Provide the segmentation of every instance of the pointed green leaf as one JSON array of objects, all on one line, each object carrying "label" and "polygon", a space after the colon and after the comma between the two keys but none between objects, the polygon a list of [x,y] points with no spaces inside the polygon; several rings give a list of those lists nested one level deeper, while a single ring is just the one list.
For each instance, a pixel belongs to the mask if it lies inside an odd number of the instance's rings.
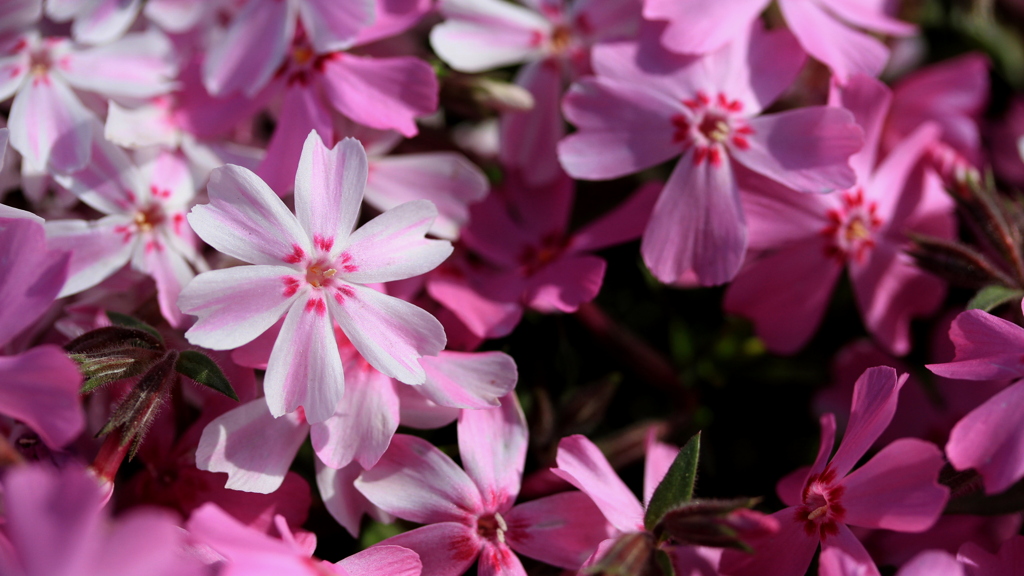
[{"label": "pointed green leaf", "polygon": [[198,351],[182,351],[175,367],[176,371],[200,384],[219,392],[237,401],[239,400],[229,381],[213,360]]},{"label": "pointed green leaf", "polygon": [[983,288],[976,293],[967,304],[967,310],[978,309],[989,312],[999,306],[1020,298],[1024,295],[1024,291],[1016,288],[1011,288],[1000,285],[990,285]]},{"label": "pointed green leaf", "polygon": [[665,550],[659,548],[655,550],[655,559],[662,576],[675,576],[675,572],[671,557]]},{"label": "pointed green leaf", "polygon": [[163,339],[159,332],[153,327],[131,316],[111,311],[107,311],[106,315],[111,322],[115,325],[144,331],[155,337],[163,345]]},{"label": "pointed green leaf", "polygon": [[692,499],[699,457],[700,441],[699,431],[680,451],[662,481],[657,487],[652,495],[645,514],[644,525],[648,530],[652,530],[670,510],[678,507]]}]

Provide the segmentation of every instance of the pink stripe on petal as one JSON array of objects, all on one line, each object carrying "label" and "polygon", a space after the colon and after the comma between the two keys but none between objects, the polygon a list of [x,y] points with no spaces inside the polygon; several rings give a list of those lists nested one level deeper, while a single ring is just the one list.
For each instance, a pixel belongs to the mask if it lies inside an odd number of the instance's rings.
[{"label": "pink stripe on petal", "polygon": [[906,380],[907,374],[899,378],[894,368],[882,366],[867,369],[855,383],[849,422],[841,443],[830,463],[839,478],[844,477],[862,457],[890,423],[895,413],[899,391]]},{"label": "pink stripe on petal", "polygon": [[186,332],[185,337],[194,345],[215,349],[233,349],[251,341],[275,324],[297,300],[295,293],[288,294],[288,279],[293,278],[294,270],[278,266],[240,266],[202,273],[191,281],[183,290],[179,298],[178,305],[183,312],[200,317],[195,325]]},{"label": "pink stripe on petal", "polygon": [[252,97],[264,87],[284,60],[288,49],[293,39],[296,20],[294,9],[296,3],[289,1],[250,2],[234,17],[228,30],[210,49],[203,63],[203,83],[212,95],[219,96],[241,91]]},{"label": "pink stripe on petal", "polygon": [[[511,507],[520,489],[528,444],[528,431],[525,416],[514,393],[510,393],[501,399],[502,405],[497,407],[462,411],[458,423],[458,434],[459,452],[464,469],[479,488],[485,509],[503,512]],[[493,439],[502,439],[497,444]]]},{"label": "pink stripe on petal", "polygon": [[362,284],[399,280],[424,274],[441,264],[454,250],[448,241],[426,239],[426,234],[437,215],[436,207],[429,200],[417,200],[402,204],[378,216],[358,229],[350,236],[342,255],[345,265],[339,272],[339,277],[345,280]]},{"label": "pink stripe on petal", "polygon": [[344,50],[354,45],[358,34],[374,22],[376,17],[375,0],[351,0],[344,2],[333,0],[302,0],[298,2],[299,16],[304,29],[309,36],[315,50],[319,54]]},{"label": "pink stripe on petal", "polygon": [[156,29],[152,28],[146,32],[127,35],[115,42],[83,50],[71,50],[60,72],[70,85],[78,89],[97,93],[110,97],[147,98],[168,93],[176,86],[174,80],[178,72],[175,60],[174,48],[168,38]]},{"label": "pink stripe on petal", "polygon": [[510,547],[518,553],[564,569],[578,570],[602,541],[614,535],[614,530],[606,521],[601,511],[586,494],[576,491],[569,491],[530,501],[516,506],[504,515],[509,529],[504,535]]},{"label": "pink stripe on petal", "polygon": [[633,532],[643,529],[643,517],[644,511],[639,501],[614,471],[601,451],[589,440],[581,435],[574,435],[561,439],[556,460],[558,466],[551,471],[572,484],[592,498],[611,524],[621,532]]},{"label": "pink stripe on petal", "polygon": [[439,7],[447,19],[432,29],[430,37],[431,46],[444,61],[457,70],[472,73],[537,59],[543,56],[545,49],[544,42],[551,32],[552,25],[539,14],[526,8],[498,0],[442,0]]},{"label": "pink stripe on petal", "polygon": [[421,527],[384,540],[380,545],[396,545],[412,550],[418,554],[423,564],[422,576],[462,576],[473,564],[479,555],[482,544],[474,529],[458,522],[442,522]]},{"label": "pink stripe on petal", "polygon": [[369,469],[373,467],[386,450],[399,424],[399,400],[393,380],[359,360],[345,366],[345,393],[331,417],[312,426],[311,435],[312,445],[321,462],[333,468],[343,468],[355,460],[362,468]]},{"label": "pink stripe on petal", "polygon": [[377,545],[356,553],[337,563],[336,566],[344,571],[348,576],[421,576],[423,565],[417,553],[401,546],[383,545]]},{"label": "pink stripe on petal", "polygon": [[356,488],[373,503],[389,513],[401,518],[421,523],[458,522],[468,525],[475,522],[475,517],[484,510],[479,490],[466,473],[447,456],[428,442],[420,438],[399,434],[394,436],[388,450],[373,468],[362,473],[355,483]]},{"label": "pink stripe on petal", "polygon": [[484,541],[478,560],[478,576],[528,576],[519,559],[506,544]]},{"label": "pink stripe on petal", "polygon": [[44,443],[53,448],[62,447],[78,436],[85,426],[85,418],[78,392],[82,379],[77,366],[60,348],[50,345],[43,345],[16,356],[0,356],[0,413],[23,422],[40,436]]},{"label": "pink stripe on petal", "polygon": [[257,176],[247,169],[231,164],[212,171],[207,189],[211,200],[209,204],[194,207],[188,217],[193,230],[205,241],[218,250],[247,262],[270,265],[297,264],[302,258],[293,262],[288,259],[298,248],[304,256],[310,254],[312,249],[309,238],[294,215],[274,192]]},{"label": "pink stripe on petal", "polygon": [[59,172],[69,172],[83,168],[89,159],[91,139],[96,121],[95,116],[85,108],[79,99],[63,81],[52,74],[33,75],[18,91],[11,106],[8,122],[10,133],[10,145],[21,153],[24,161],[31,167],[40,170],[46,169],[48,165]]},{"label": "pink stripe on petal", "polygon": [[295,180],[295,196],[296,214],[301,225],[308,235],[334,239],[339,244],[343,244],[355,227],[359,214],[368,172],[366,153],[358,140],[346,138],[329,150],[324,144],[319,134],[310,131],[305,141]]},{"label": "pink stripe on petal", "polygon": [[90,222],[79,220],[56,220],[46,223],[48,248],[71,252],[67,279],[58,297],[62,297],[83,291],[103,281],[128,263],[138,240],[130,229],[132,222],[129,216],[113,215],[99,220]]},{"label": "pink stripe on petal", "polygon": [[205,427],[196,450],[196,466],[202,470],[228,473],[228,478],[225,487],[229,489],[266,494],[273,492],[280,487],[301,445],[308,435],[309,427],[299,415],[294,413],[276,419],[270,415],[265,398],[258,398],[217,417]]},{"label": "pink stripe on petal", "polygon": [[297,299],[288,312],[270,357],[264,382],[264,389],[268,406],[275,418],[303,407],[308,422],[312,424],[323,422],[333,415],[344,393],[344,372],[334,333],[333,323],[324,303],[324,298],[330,298],[326,293],[319,290],[312,290]]},{"label": "pink stripe on petal", "polygon": [[342,302],[330,297],[327,302],[333,317],[362,356],[379,371],[408,384],[421,384],[427,376],[417,360],[424,355],[433,356],[443,349],[446,340],[442,326],[432,315],[412,304],[359,285],[350,285],[348,294],[342,297]]},{"label": "pink stripe on petal", "polygon": [[163,316],[172,327],[179,327],[183,320],[183,316],[177,305],[178,299],[182,288],[195,277],[195,273],[182,254],[164,240],[154,238],[148,242],[161,242],[162,249],[146,250],[144,254],[145,272],[155,280],[157,286],[159,307]]}]

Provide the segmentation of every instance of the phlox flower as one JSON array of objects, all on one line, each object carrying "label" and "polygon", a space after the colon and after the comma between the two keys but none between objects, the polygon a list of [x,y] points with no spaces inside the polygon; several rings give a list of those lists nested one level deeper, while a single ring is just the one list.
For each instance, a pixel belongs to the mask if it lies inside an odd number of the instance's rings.
[{"label": "phlox flower", "polygon": [[479,410],[464,410],[459,417],[458,430],[459,451],[465,470],[459,468],[448,456],[426,441],[413,436],[395,435],[390,448],[373,469],[361,473],[354,486],[371,502],[391,515],[427,525],[385,540],[382,544],[400,545],[418,552],[424,564],[423,576],[460,576],[479,558],[478,573],[482,576],[527,574],[514,551],[558,567],[576,570],[609,533],[602,515],[586,495],[579,492],[564,492],[514,506],[521,484],[528,442],[526,420],[513,393],[503,398],[501,407]]},{"label": "phlox flower", "polygon": [[330,418],[344,393],[344,375],[333,327],[335,321],[362,356],[379,371],[405,383],[420,384],[427,378],[418,358],[437,354],[445,345],[444,331],[440,323],[424,310],[363,285],[417,276],[439,265],[453,250],[447,241],[428,240],[423,237],[438,212],[429,201],[409,202],[386,212],[354,231],[367,175],[367,158],[359,142],[348,138],[329,151],[316,134],[311,132],[304,145],[295,185],[296,214],[292,214],[277,195],[252,172],[230,164],[213,172],[208,186],[211,204],[195,207],[188,218],[196,234],[219,251],[254,265],[201,273],[183,291],[178,304],[184,312],[200,317],[186,335],[191,343],[213,349],[233,349],[253,340],[284,316],[284,323],[268,362],[264,388],[271,413],[277,417],[303,408],[306,420],[314,424]]},{"label": "phlox flower", "polygon": [[894,368],[878,367],[867,370],[856,383],[848,428],[835,454],[830,458],[835,438],[835,418],[831,413],[821,418],[822,439],[817,458],[811,468],[799,470],[783,479],[778,486],[779,497],[790,507],[773,514],[781,527],[775,535],[748,540],[755,554],[726,551],[721,560],[721,572],[733,576],[797,576],[805,573],[817,548],[821,546],[824,554],[834,547],[861,567],[865,576],[878,574],[875,564],[848,525],[908,532],[921,532],[932,526],[939,517],[948,499],[949,489],[937,483],[938,474],[944,463],[942,455],[934,445],[918,439],[900,439],[890,444],[859,468],[850,472],[891,421],[896,408],[898,394],[907,377],[898,378]]},{"label": "phlox flower", "polygon": [[[876,77],[888,61],[889,51],[882,42],[851,27],[861,28],[873,32],[901,36],[912,35],[917,28],[888,15],[883,2],[874,0],[779,0],[778,5],[790,29],[807,52],[830,68],[841,84],[857,72]],[[735,0],[728,2],[709,2],[702,0],[647,0],[644,5],[644,17],[653,20],[665,20],[668,24],[660,41],[671,50],[683,53],[704,53],[714,51],[745,33],[747,27],[770,4],[769,0]]]},{"label": "phlox flower", "polygon": [[[724,301],[726,310],[751,318],[768,348],[781,353],[795,352],[810,339],[825,313],[831,292],[844,268],[848,269],[859,309],[869,332],[888,352],[902,356],[910,350],[910,318],[931,312],[944,300],[945,284],[941,279],[919,269],[903,250],[908,241],[906,231],[951,239],[956,231],[952,202],[934,173],[919,167],[921,157],[939,137],[938,126],[929,123],[918,128],[878,163],[877,159],[882,128],[892,94],[879,80],[859,75],[843,87],[833,87],[832,102],[850,109],[865,129],[868,143],[852,160],[857,178],[855,187],[825,195],[800,194],[781,186],[748,187],[742,201],[751,225],[751,255],[731,286]],[[786,280],[801,277],[800,283]]]},{"label": "phlox flower", "polygon": [[824,192],[853,185],[855,176],[847,161],[862,146],[862,134],[848,111],[833,107],[807,107],[764,116],[760,113],[788,87],[806,59],[790,34],[783,30],[767,32],[758,24],[746,34],[715,52],[701,57],[683,57],[667,52],[643,34],[639,42],[611,42],[594,48],[593,62],[597,75],[575,83],[564,100],[565,117],[580,129],[559,143],[559,157],[568,174],[578,178],[598,180],[611,179],[637,172],[681,155],[659,198],[643,236],[641,254],[654,276],[666,283],[681,283],[692,270],[704,285],[722,284],[733,277],[741,264],[747,243],[747,231],[737,185],[738,175],[749,174],[751,180],[780,183],[804,192]]}]

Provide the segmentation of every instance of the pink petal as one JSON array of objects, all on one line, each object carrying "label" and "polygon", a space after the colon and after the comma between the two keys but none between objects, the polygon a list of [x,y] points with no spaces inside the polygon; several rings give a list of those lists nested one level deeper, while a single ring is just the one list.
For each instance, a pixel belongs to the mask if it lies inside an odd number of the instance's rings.
[{"label": "pink petal", "polygon": [[874,562],[862,544],[847,526],[840,524],[839,532],[836,536],[822,542],[822,552],[820,558],[819,576],[881,576]]},{"label": "pink petal", "polygon": [[51,305],[61,290],[67,277],[71,253],[47,248],[47,242],[43,226],[33,220],[13,218],[0,218],[0,260],[3,264],[3,274],[0,278],[0,347],[38,319]]},{"label": "pink petal", "polygon": [[938,475],[945,462],[941,453],[933,444],[921,440],[905,438],[893,442],[842,481],[846,489],[841,499],[846,510],[845,522],[852,525],[908,532],[921,532],[931,527],[939,517],[949,497],[949,489],[938,484]]},{"label": "pink petal", "polygon": [[678,454],[680,450],[678,447],[661,442],[657,438],[657,431],[653,426],[647,433],[646,441],[644,469],[643,501],[645,508],[657,486],[661,483]]},{"label": "pink petal", "polygon": [[604,180],[630,174],[661,163],[679,154],[683,150],[674,140],[675,131],[671,119],[681,111],[682,104],[661,93],[597,77],[585,79],[572,85],[563,102],[563,110],[567,119],[577,126],[578,130],[561,141],[558,146],[559,159],[567,172],[575,178]]},{"label": "pink petal", "polygon": [[84,107],[78,98],[63,81],[52,74],[35,75],[19,89],[14,98],[9,115],[10,145],[19,152],[30,167],[41,170],[49,166],[59,172],[68,172],[80,169],[88,162],[93,131],[96,120],[94,115]]},{"label": "pink petal", "polygon": [[346,53],[336,53],[324,63],[323,74],[325,95],[335,109],[355,121],[380,130],[395,130],[408,137],[418,134],[415,119],[435,112],[438,104],[438,87],[436,75],[428,63],[416,57],[373,58],[357,56]]},{"label": "pink petal", "polygon": [[191,344],[207,348],[229,350],[250,342],[277,322],[299,296],[286,296],[284,279],[295,273],[293,269],[276,266],[240,266],[202,273],[183,289],[179,298],[178,305],[182,311],[199,317],[198,322],[184,334]]},{"label": "pink petal", "polygon": [[523,7],[496,0],[441,0],[440,9],[447,20],[432,29],[430,37],[431,46],[441,59],[458,71],[473,73],[538,59],[544,54],[544,41],[551,31],[551,24],[539,14]]},{"label": "pink petal", "polygon": [[90,206],[105,214],[134,214],[138,207],[144,205],[149,199],[149,189],[141,174],[123,149],[119,148],[100,136],[99,125],[94,125],[92,131],[93,135],[89,163],[80,170],[64,174],[55,175],[55,180]]},{"label": "pink petal", "polygon": [[411,550],[417,553],[423,565],[422,576],[462,576],[473,564],[479,555],[482,545],[474,529],[457,522],[442,522],[421,527],[384,540],[380,545],[397,545]]},{"label": "pink petal", "polygon": [[1018,381],[997,394],[962,418],[952,429],[946,451],[951,464],[958,470],[974,468],[981,474],[986,492],[992,494],[1003,492],[1024,475],[1024,431],[1019,420],[1019,408],[1024,402],[1024,383]]},{"label": "pink petal", "polygon": [[147,98],[168,93],[174,88],[177,71],[172,43],[164,35],[154,28],[144,33],[130,34],[115,42],[79,51],[71,51],[61,65],[60,72],[70,85],[77,89],[95,92],[107,96],[134,98]]},{"label": "pink petal", "polygon": [[[953,204],[945,190],[931,190],[928,178],[922,178],[918,169],[923,158],[929,149],[939,142],[940,130],[937,124],[929,122],[920,126],[892,149],[874,171],[866,187],[866,193],[878,199],[878,213],[884,219],[890,219],[888,237],[898,244],[906,243],[901,227],[906,226],[918,232],[917,220],[944,213],[950,217],[950,224],[944,238],[952,238],[955,227],[952,220]],[[933,234],[942,233],[937,229],[926,231]],[[937,201],[933,196],[942,199]]]},{"label": "pink petal", "polygon": [[644,511],[639,501],[615,472],[603,454],[592,442],[582,435],[574,435],[561,439],[556,459],[558,466],[551,471],[590,496],[611,524],[621,532],[631,532],[643,529],[643,517]]},{"label": "pink petal", "polygon": [[[808,536],[804,530],[803,522],[793,521],[798,509],[790,507],[770,515],[778,521],[780,528],[776,534],[746,541],[755,550],[754,554],[729,549],[721,557],[720,571],[731,576],[792,576],[805,573],[819,544],[819,539],[815,536]],[[848,530],[844,525],[840,525],[840,530]]]},{"label": "pink petal", "polygon": [[643,185],[626,200],[602,216],[589,223],[573,234],[570,243],[570,249],[577,252],[598,250],[634,240],[641,236],[650,218],[656,201],[662,190],[662,185],[655,182],[648,182]]},{"label": "pink petal", "polygon": [[196,466],[202,470],[228,473],[228,478],[225,487],[233,490],[269,494],[280,487],[301,445],[309,434],[309,427],[298,414],[293,413],[277,418],[271,415],[265,399],[258,398],[229,411],[213,420],[204,429],[196,451]]},{"label": "pink petal", "polygon": [[867,184],[876,166],[876,160],[882,135],[882,131],[893,99],[891,90],[883,83],[873,77],[857,74],[850,78],[845,85],[832,82],[828,105],[846,109],[853,113],[856,122],[864,131],[864,147],[850,158],[850,163],[856,174],[858,184]]},{"label": "pink petal", "polygon": [[181,33],[192,29],[205,16],[206,10],[210,5],[202,0],[148,0],[145,4],[143,11],[145,17],[165,30],[172,33]]},{"label": "pink petal", "polygon": [[[308,85],[301,82],[288,83],[284,91],[284,97],[275,129],[267,148],[267,152],[259,166],[257,173],[267,184],[281,196],[285,196],[301,180],[307,187],[310,179],[309,166],[302,164],[303,153],[310,139],[316,133],[318,138],[326,138],[328,142],[334,140],[331,112],[316,85]],[[311,178],[315,182],[321,182],[326,173],[319,173],[320,178]],[[280,84],[272,84],[267,90],[273,90]],[[339,195],[335,193],[327,197],[332,198]]]},{"label": "pink petal", "polygon": [[967,380],[989,380],[1019,378],[1024,375],[1024,360],[1019,351],[1024,348],[1024,330],[1016,324],[980,310],[968,310],[960,314],[953,320],[949,333],[949,338],[955,346],[956,355],[953,361],[947,363],[926,365],[933,373],[949,378]]},{"label": "pink petal", "polygon": [[490,299],[473,288],[464,276],[442,273],[435,273],[428,278],[427,289],[428,294],[452,312],[474,334],[482,338],[495,338],[507,335],[515,328],[522,316],[523,308],[518,302],[501,302]]},{"label": "pink petal", "polygon": [[820,7],[817,2],[808,1],[780,0],[779,6],[790,28],[805,50],[815,58],[829,67],[839,82],[845,83],[852,74],[861,73],[874,77],[881,72],[889,56],[889,51],[882,43],[863,33],[855,31],[837,21]]},{"label": "pink petal", "polygon": [[[403,426],[420,429],[433,429],[443,427],[456,421],[462,409],[437,404],[422,394],[424,384],[420,386],[398,386],[397,390],[400,401],[400,421]],[[442,355],[446,353],[442,351]]]},{"label": "pink petal", "polygon": [[[5,35],[9,33],[21,31],[37,22],[42,15],[43,11],[42,1],[34,0],[16,0],[8,2],[4,2],[0,9],[0,35]],[[47,7],[54,3],[56,2],[47,2]]]},{"label": "pink petal", "polygon": [[309,239],[296,218],[275,193],[257,176],[247,169],[231,165],[212,171],[207,189],[211,200],[209,204],[194,207],[188,217],[191,227],[202,239],[219,251],[244,261],[256,264],[281,265],[289,262],[298,248],[307,255],[313,251]]},{"label": "pink petal", "polygon": [[449,240],[457,239],[461,229],[469,219],[468,204],[481,200],[486,196],[489,188],[487,178],[479,168],[462,155],[454,152],[432,152],[391,156],[373,159],[365,189],[365,201],[382,212],[391,209],[402,203],[418,199],[427,199],[435,204],[439,214],[429,231],[432,235]]},{"label": "pink petal", "polygon": [[72,33],[76,41],[91,44],[104,44],[117,39],[127,31],[135,20],[143,3],[141,0],[101,0],[93,5],[87,12],[78,16],[72,26]]},{"label": "pink petal", "polygon": [[466,523],[484,509],[479,490],[466,473],[447,456],[428,442],[420,438],[398,434],[393,438],[389,449],[373,468],[362,473],[355,483],[356,488],[374,504],[395,516],[419,523],[454,522]]},{"label": "pink petal", "polygon": [[335,564],[351,576],[378,576],[382,575],[395,576],[420,576],[423,566],[418,554],[406,548],[388,545],[378,545],[358,552]]},{"label": "pink petal", "polygon": [[333,0],[303,0],[298,3],[299,15],[304,29],[308,34],[316,52],[320,54],[348,49],[354,44],[360,31],[371,24],[375,18],[375,0],[356,0],[344,2],[337,2]]},{"label": "pink petal", "polygon": [[240,91],[251,97],[266,85],[283,61],[294,36],[295,18],[293,2],[252,2],[246,4],[234,18],[226,32],[210,49],[203,64],[203,83],[212,95],[218,96]]},{"label": "pink petal", "polygon": [[147,242],[144,249],[144,265],[143,270],[153,278],[157,287],[158,304],[162,315],[172,327],[180,327],[183,320],[183,316],[177,304],[182,288],[195,277],[195,272],[180,252],[164,238],[160,240],[152,239]]},{"label": "pink petal", "polygon": [[760,252],[777,250],[791,243],[806,242],[830,225],[827,214],[831,210],[839,207],[841,200],[839,193],[825,194],[809,194],[801,193],[749,171],[739,170],[736,175],[741,192],[741,197],[749,230],[750,250]]},{"label": "pink petal", "polygon": [[429,200],[417,200],[402,204],[381,214],[357,230],[350,237],[342,255],[350,257],[341,276],[346,280],[363,284],[395,281],[421,275],[435,268],[445,260],[453,251],[451,243],[443,240],[431,240],[424,237],[437,215],[437,208]]},{"label": "pink petal", "polygon": [[426,382],[417,388],[424,396],[441,405],[469,409],[477,409],[497,406],[501,397],[509,393],[516,384],[518,376],[516,364],[510,356],[501,352],[466,352],[442,351],[436,356],[428,356],[421,358],[420,362],[426,373]]},{"label": "pink petal", "polygon": [[231,575],[251,574],[260,576],[274,574],[300,574],[308,569],[310,559],[296,550],[289,543],[267,535],[242,524],[213,503],[206,503],[192,513],[187,524],[188,532],[198,541],[209,546],[227,560]]},{"label": "pink petal", "polygon": [[968,542],[962,545],[958,552],[958,560],[962,562],[967,569],[967,576],[1013,576],[1019,572],[1024,563],[1024,536],[1014,535],[999,546],[998,554],[993,554],[973,542]]},{"label": "pink petal", "polygon": [[[807,477],[814,474],[819,474],[825,469],[835,444],[836,428],[836,423],[835,416],[830,413],[826,413],[819,418],[819,423],[821,430],[821,436],[819,444],[819,450],[814,462],[808,471]],[[806,480],[800,484],[802,488]]]},{"label": "pink petal", "polygon": [[407,384],[421,384],[425,379],[425,373],[418,361],[419,357],[435,355],[443,349],[446,341],[443,328],[435,318],[425,311],[412,304],[359,285],[353,285],[340,303],[334,298],[328,298],[327,303],[333,317],[362,356],[376,369]]},{"label": "pink petal", "polygon": [[767,4],[767,0],[744,0],[727,3],[721,2],[708,2],[701,0],[649,0],[644,4],[643,17],[652,20],[668,20],[668,25],[661,40],[665,47],[676,52],[702,54],[715,50],[743,35],[748,33],[750,23],[754,21]]},{"label": "pink petal", "polygon": [[[757,334],[770,351],[780,354],[791,354],[800,350],[813,336],[821,322],[843,268],[841,263],[826,253],[826,241],[819,235],[815,234],[801,240],[794,241],[760,257],[751,257],[727,289],[723,306],[726,311],[740,315],[753,321]],[[800,278],[800,282],[793,282],[793,278]],[[776,216],[788,215],[783,212]]]},{"label": "pink petal", "polygon": [[674,169],[657,202],[642,240],[641,251],[644,261],[655,277],[666,283],[680,282],[691,269],[696,273],[702,285],[713,285],[725,283],[734,277],[742,261],[746,246],[746,228],[732,170],[726,157],[722,159],[722,165],[715,166],[707,160],[696,165],[693,150],[689,150]]},{"label": "pink petal", "polygon": [[78,392],[82,379],[77,366],[59,347],[45,344],[16,356],[0,356],[0,413],[21,421],[38,434],[45,444],[54,448],[62,447],[78,436],[85,426],[85,419]]},{"label": "pink petal", "polygon": [[833,11],[839,18],[859,27],[884,34],[899,36],[911,36],[918,30],[914,25],[892,18],[886,14],[886,8],[887,2],[876,0],[854,0],[828,4],[828,9]]},{"label": "pink petal", "polygon": [[841,443],[830,464],[836,471],[837,477],[844,477],[867,451],[890,423],[895,412],[899,392],[908,375],[898,377],[896,371],[890,367],[874,367],[865,371],[855,383],[849,422]]},{"label": "pink petal", "polygon": [[307,421],[312,424],[322,422],[332,416],[344,392],[344,374],[330,315],[321,307],[325,298],[331,298],[314,291],[304,298],[300,296],[289,310],[270,357],[264,382],[266,400],[272,414],[278,417],[302,407]]},{"label": "pink petal", "polygon": [[[787,506],[799,506],[802,502],[802,491],[810,474],[811,467],[804,466],[786,475],[777,482],[776,487],[776,493],[781,501]],[[832,445],[830,442],[827,450],[831,451]],[[826,416],[832,416],[831,413]]]},{"label": "pink petal", "polygon": [[600,290],[607,264],[603,259],[588,255],[568,255],[545,267],[528,279],[524,301],[530,308],[546,313],[565,312],[575,312],[581,304],[592,301]]},{"label": "pink petal", "polygon": [[[501,399],[502,404],[498,407],[462,411],[459,417],[458,428],[459,453],[465,470],[479,489],[486,509],[501,511],[509,509],[519,492],[524,468],[528,443],[528,431],[525,416],[514,393],[510,393]],[[496,437],[502,440],[497,443],[493,442]]]},{"label": "pink petal", "polygon": [[323,422],[314,424],[311,431],[312,445],[317,455],[324,464],[333,468],[345,467],[355,460],[364,469],[371,469],[387,449],[392,437],[399,426],[399,400],[392,380],[359,360],[345,365],[345,395],[338,404],[333,415]]},{"label": "pink petal", "polygon": [[540,185],[550,182],[561,175],[562,170],[558,162],[556,146],[565,133],[565,126],[561,117],[560,102],[563,90],[562,68],[553,60],[542,60],[525,64],[516,75],[515,83],[529,91],[534,101],[533,108],[524,112],[506,111],[501,115],[500,131],[501,139],[499,158],[507,168],[518,170],[529,184]]},{"label": "pink petal", "polygon": [[327,149],[317,132],[309,132],[302,149],[302,154],[295,180],[295,202],[298,221],[307,234],[341,242],[350,235],[358,219],[363,189],[366,183],[368,170],[365,151],[359,141],[351,138],[345,138],[331,149]]},{"label": "pink petal", "polygon": [[557,494],[518,505],[504,515],[509,528],[505,535],[508,545],[518,553],[561,568],[578,570],[601,542],[614,534],[601,511],[586,494],[574,491]]},{"label": "pink petal", "polygon": [[896,576],[930,576],[940,574],[944,576],[966,576],[964,568],[955,557],[946,552],[938,550],[928,550],[918,554],[911,560],[905,563],[900,569]]},{"label": "pink petal", "polygon": [[748,139],[749,145],[745,150],[732,146],[730,152],[737,162],[756,172],[794,189],[805,192],[824,192],[852,187],[857,180],[849,164],[850,156],[861,149],[863,142],[862,130],[855,124],[851,113],[843,109],[826,107],[806,107],[750,119],[749,126],[755,131]]},{"label": "pink petal", "polygon": [[361,29],[356,41],[356,45],[363,45],[400,34],[413,26],[434,8],[432,0],[376,0],[376,17],[372,24]]},{"label": "pink petal", "polygon": [[316,465],[317,472],[316,479],[319,492],[329,513],[354,537],[358,538],[363,515],[369,515],[384,523],[393,523],[393,518],[375,506],[352,485],[363,469],[354,462],[340,469],[329,468],[317,460]]},{"label": "pink petal", "polygon": [[528,576],[519,559],[506,544],[484,540],[478,560],[478,576]]},{"label": "pink petal", "polygon": [[132,237],[125,238],[124,234],[117,231],[122,227],[131,226],[133,220],[129,216],[115,215],[92,222],[77,220],[57,220],[46,223],[49,248],[66,251],[71,254],[67,274],[67,279],[58,297],[74,294],[85,290],[100,283],[128,263],[136,244],[136,239]]}]

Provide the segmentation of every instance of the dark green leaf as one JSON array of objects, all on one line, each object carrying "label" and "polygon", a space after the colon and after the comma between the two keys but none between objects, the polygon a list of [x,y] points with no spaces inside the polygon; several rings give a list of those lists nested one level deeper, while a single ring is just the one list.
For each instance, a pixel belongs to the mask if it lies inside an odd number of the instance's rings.
[{"label": "dark green leaf", "polygon": [[669,555],[666,551],[659,548],[655,550],[655,559],[657,564],[660,569],[662,576],[675,576],[675,572],[671,557]]},{"label": "dark green leaf", "polygon": [[161,335],[155,328],[131,316],[111,311],[107,311],[107,316],[114,325],[145,331],[153,336],[163,345],[163,340]]},{"label": "dark green leaf", "polygon": [[1019,300],[1024,295],[1024,291],[1016,288],[1011,288],[1000,285],[990,285],[980,289],[968,303],[966,309],[970,310],[975,309],[979,309],[986,312],[989,312],[1001,305],[1008,303],[1014,300]]},{"label": "dark green leaf", "polygon": [[143,330],[118,326],[108,326],[89,331],[72,340],[64,345],[64,349],[73,354],[88,354],[94,356],[121,352],[132,348],[163,351],[164,347],[162,340]]},{"label": "dark green leaf", "polygon": [[657,487],[652,495],[645,514],[644,523],[647,530],[652,530],[669,511],[684,504],[692,499],[700,448],[700,434],[698,431],[680,451],[662,481]]},{"label": "dark green leaf", "polygon": [[237,401],[239,400],[229,381],[213,360],[202,353],[197,351],[182,351],[175,367],[178,373],[187,377],[198,383],[221,393]]},{"label": "dark green leaf", "polygon": [[631,532],[620,535],[601,559],[581,572],[593,576],[653,576],[657,567],[653,554],[656,549],[656,543],[652,534],[648,532]]}]

